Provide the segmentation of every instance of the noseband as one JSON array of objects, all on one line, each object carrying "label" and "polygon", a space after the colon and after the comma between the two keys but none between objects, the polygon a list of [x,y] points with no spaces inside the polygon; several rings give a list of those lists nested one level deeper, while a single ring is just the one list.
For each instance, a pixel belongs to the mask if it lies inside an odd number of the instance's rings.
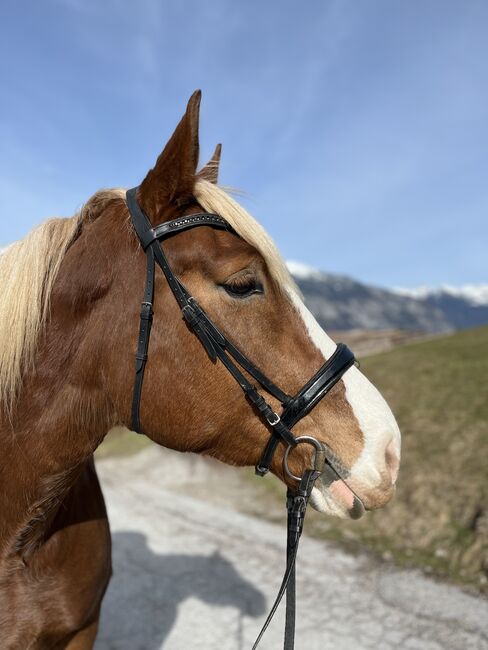
[{"label": "noseband", "polygon": [[[355,362],[355,357],[345,344],[339,343],[333,355],[295,395],[291,396],[279,388],[257,367],[221,332],[178,278],[173,273],[160,242],[176,234],[196,227],[205,226],[226,231],[238,236],[225,219],[218,215],[205,212],[180,217],[153,227],[137,200],[137,187],[126,192],[127,204],[134,228],[147,258],[146,282],[141,310],[131,417],[133,430],[141,434],[140,405],[153,316],[155,265],[160,267],[189,327],[199,339],[212,362],[221,361],[237,382],[247,398],[270,431],[270,436],[255,470],[258,475],[263,476],[268,473],[275,452],[280,442],[287,446],[283,461],[285,474],[298,482],[298,489],[287,491],[288,526],[287,537],[287,567],[278,595],[269,615],[253,647],[255,649],[268,626],[285,592],[287,596],[285,635],[285,650],[292,650],[294,645],[295,599],[295,561],[307,505],[315,481],[327,466],[338,479],[343,479],[332,458],[327,458],[325,445],[312,436],[294,437],[291,428],[314,408]],[[288,466],[289,453],[300,443],[311,443],[315,449],[313,467],[304,471],[302,477],[293,476]],[[282,404],[281,414],[276,413],[244,372],[253,378],[258,385]]]}]

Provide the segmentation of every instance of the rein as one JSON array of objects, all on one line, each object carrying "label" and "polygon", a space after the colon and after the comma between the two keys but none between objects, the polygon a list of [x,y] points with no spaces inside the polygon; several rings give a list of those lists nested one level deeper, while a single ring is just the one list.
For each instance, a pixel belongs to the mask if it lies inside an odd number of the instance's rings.
[{"label": "rein", "polygon": [[[205,212],[180,217],[153,227],[137,200],[137,187],[127,191],[126,200],[133,225],[147,259],[146,282],[141,309],[131,416],[133,430],[141,434],[140,405],[153,316],[155,265],[160,267],[189,327],[199,339],[212,362],[221,361],[236,381],[270,431],[270,437],[255,469],[257,476],[268,474],[275,451],[281,442],[287,447],[283,463],[285,473],[298,483],[298,489],[287,489],[287,560],[285,573],[277,597],[253,647],[255,650],[272,619],[285,593],[287,594],[284,650],[293,650],[295,630],[295,567],[298,547],[309,498],[316,480],[325,471],[342,480],[341,474],[332,457],[328,457],[325,445],[312,436],[294,437],[291,428],[315,407],[355,362],[355,356],[345,344],[339,343],[334,353],[317,372],[295,395],[291,396],[279,388],[234,345],[217,327],[171,269],[160,242],[173,235],[196,227],[205,226],[227,231],[238,236],[225,219],[218,215]],[[301,477],[294,476],[288,466],[289,453],[300,443],[309,443],[315,447],[313,467],[306,469]],[[252,377],[259,386],[278,400],[282,407],[281,414],[276,413],[243,371]]]}]

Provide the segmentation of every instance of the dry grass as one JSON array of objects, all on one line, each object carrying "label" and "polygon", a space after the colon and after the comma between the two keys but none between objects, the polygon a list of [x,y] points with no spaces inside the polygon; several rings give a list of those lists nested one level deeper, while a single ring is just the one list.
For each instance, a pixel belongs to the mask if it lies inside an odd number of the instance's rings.
[{"label": "dry grass", "polygon": [[367,547],[403,564],[420,567],[429,573],[488,592],[488,327],[484,327],[406,346],[362,360],[362,370],[378,387],[390,403],[398,419],[403,436],[402,465],[395,500],[383,510],[371,513],[359,522],[338,522],[329,520],[326,527],[317,517],[312,517],[315,533],[345,542],[353,547]]}]

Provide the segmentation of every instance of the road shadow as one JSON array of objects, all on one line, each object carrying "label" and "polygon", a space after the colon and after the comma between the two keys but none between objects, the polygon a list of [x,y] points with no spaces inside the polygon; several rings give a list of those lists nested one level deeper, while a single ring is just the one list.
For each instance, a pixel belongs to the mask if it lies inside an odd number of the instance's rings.
[{"label": "road shadow", "polygon": [[[160,650],[175,624],[179,605],[190,598],[195,598],[211,606],[237,609],[239,623],[229,646],[238,650],[242,647],[242,617],[258,617],[265,613],[266,603],[264,594],[243,577],[232,564],[218,552],[208,555],[166,554],[160,555],[151,551],[143,534],[131,532],[113,533],[113,560],[114,574],[103,602],[101,624],[95,650],[122,650],[129,649]],[[189,630],[189,640],[193,633]]]}]

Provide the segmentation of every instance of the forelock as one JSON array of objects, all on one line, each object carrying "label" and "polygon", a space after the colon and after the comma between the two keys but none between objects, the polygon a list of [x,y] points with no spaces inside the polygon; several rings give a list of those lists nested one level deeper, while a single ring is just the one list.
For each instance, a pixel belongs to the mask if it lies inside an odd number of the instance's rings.
[{"label": "forelock", "polygon": [[272,278],[284,293],[292,292],[297,294],[298,290],[292,277],[287,268],[285,263],[274,242],[265,230],[225,189],[203,179],[198,179],[194,188],[195,198],[204,210],[217,214],[225,219],[240,237],[257,250],[262,257]]}]

